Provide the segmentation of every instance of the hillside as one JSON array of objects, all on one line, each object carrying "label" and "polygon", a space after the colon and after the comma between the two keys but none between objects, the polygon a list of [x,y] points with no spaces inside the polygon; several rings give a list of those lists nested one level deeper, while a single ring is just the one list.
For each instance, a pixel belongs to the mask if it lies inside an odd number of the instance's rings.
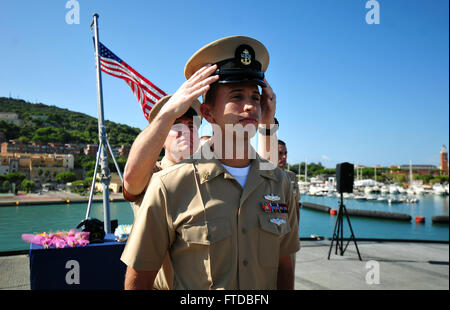
[{"label": "hillside", "polygon": [[[40,103],[35,104],[27,102],[23,100],[4,97],[0,97],[0,112],[17,112],[23,124],[19,126],[9,122],[0,121],[0,132],[4,132],[6,140],[15,139],[21,140],[26,142],[33,141],[39,142],[70,143],[98,144],[98,119],[82,113],[72,111],[54,106],[50,106]],[[139,133],[140,129],[108,121],[105,121],[109,141],[111,145],[131,145],[136,137]]]}]

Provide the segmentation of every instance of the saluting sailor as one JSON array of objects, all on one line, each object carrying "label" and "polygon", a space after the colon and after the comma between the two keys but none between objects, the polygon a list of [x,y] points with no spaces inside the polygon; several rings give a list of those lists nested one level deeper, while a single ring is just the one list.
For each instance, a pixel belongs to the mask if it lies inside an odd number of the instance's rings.
[{"label": "saluting sailor", "polygon": [[203,117],[213,125],[212,148],[208,142],[199,150],[200,154],[213,153],[212,159],[206,159],[195,156],[163,170],[153,175],[138,212],[121,259],[128,265],[125,283],[125,289],[151,289],[156,275],[167,252],[174,272],[173,289],[292,289],[294,277],[290,255],[299,249],[298,227],[292,186],[287,176],[278,168],[271,170],[259,169],[266,161],[253,152],[249,141],[252,136],[251,131],[243,135],[245,152],[243,158],[233,151],[231,158],[217,153],[227,147],[226,137],[231,135],[234,149],[239,141],[233,127],[239,126],[253,127],[255,133],[259,123],[269,125],[274,123],[273,94],[264,77],[269,61],[269,55],[263,44],[251,37],[235,36],[218,40],[207,45],[194,54],[185,66],[185,75],[187,80],[173,96],[192,103],[200,91],[204,95],[204,102],[200,107]]},{"label": "saluting sailor", "polygon": [[[138,136],[135,140],[130,151],[124,173],[123,195],[126,200],[132,202],[134,214],[136,214],[142,202],[146,189],[153,174],[179,162],[184,158],[190,158],[198,146],[199,142],[198,134],[197,130],[200,125],[201,116],[200,107],[200,102],[196,99],[183,114],[173,112],[179,110],[179,102],[170,100],[173,95],[167,95],[156,102],[151,111],[148,118],[149,124]],[[173,277],[173,270],[167,255],[155,280],[154,287],[159,290],[172,289]],[[163,147],[165,150],[165,155],[161,161],[156,161]]]}]

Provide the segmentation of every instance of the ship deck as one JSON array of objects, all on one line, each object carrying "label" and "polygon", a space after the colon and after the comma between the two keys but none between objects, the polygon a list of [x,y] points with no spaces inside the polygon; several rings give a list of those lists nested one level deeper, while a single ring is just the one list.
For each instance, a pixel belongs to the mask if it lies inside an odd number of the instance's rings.
[{"label": "ship deck", "polygon": [[[334,245],[331,253],[330,260],[327,259],[331,240],[326,239],[321,241],[313,240],[301,240],[301,248],[296,257],[295,290],[449,290],[449,243],[443,243],[374,241],[358,241],[358,247],[362,257],[362,261],[359,260],[354,243],[350,243],[343,256],[336,255]],[[0,256],[0,290],[29,290],[29,260],[28,255]]]}]

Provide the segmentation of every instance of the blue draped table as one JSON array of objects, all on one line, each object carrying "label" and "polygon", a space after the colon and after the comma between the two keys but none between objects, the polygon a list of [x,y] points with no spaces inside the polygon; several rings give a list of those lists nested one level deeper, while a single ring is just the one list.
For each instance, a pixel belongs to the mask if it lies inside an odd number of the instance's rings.
[{"label": "blue draped table", "polygon": [[100,243],[90,244],[84,247],[65,248],[59,249],[53,248],[45,249],[39,245],[31,244],[29,253],[30,263],[30,285],[32,290],[119,290],[123,289],[126,266],[120,259],[122,253],[125,246],[125,242],[115,242],[113,234],[106,234],[104,243]]}]

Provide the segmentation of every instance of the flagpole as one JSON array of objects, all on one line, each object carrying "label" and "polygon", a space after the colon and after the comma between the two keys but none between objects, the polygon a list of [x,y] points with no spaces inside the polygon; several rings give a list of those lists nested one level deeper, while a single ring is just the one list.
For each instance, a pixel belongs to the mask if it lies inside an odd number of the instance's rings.
[{"label": "flagpole", "polygon": [[[100,180],[103,190],[103,203],[104,225],[104,229],[107,234],[111,233],[110,211],[109,200],[109,195],[110,173],[108,165],[108,159],[106,149],[107,144],[106,131],[104,120],[103,100],[102,89],[102,84],[100,64],[98,30],[98,18],[99,16],[96,12],[93,16],[93,21],[90,27],[94,26],[94,34],[95,50],[97,81],[98,103],[98,113],[99,145],[104,146],[99,149],[100,155],[100,165],[101,169]],[[95,174],[93,178],[96,178]]]},{"label": "flagpole", "polygon": [[97,172],[100,156],[101,151],[103,146],[102,145],[100,142],[97,152],[96,159],[94,170],[93,177],[91,184],[90,192],[87,209],[85,219],[87,219],[89,218],[92,201],[93,196],[95,189],[95,184],[96,180]]}]

